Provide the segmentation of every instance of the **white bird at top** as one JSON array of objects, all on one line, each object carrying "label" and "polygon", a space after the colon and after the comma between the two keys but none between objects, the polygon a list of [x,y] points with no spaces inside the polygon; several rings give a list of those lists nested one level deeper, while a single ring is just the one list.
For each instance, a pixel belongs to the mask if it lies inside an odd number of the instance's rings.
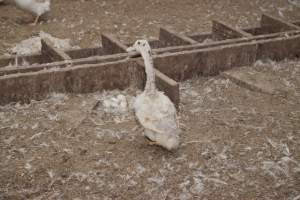
[{"label": "white bird at top", "polygon": [[40,17],[41,16],[46,13],[50,11],[50,0],[13,0],[18,8],[19,8],[25,11],[29,12],[34,15],[36,16],[34,21],[32,24],[32,25],[36,25]]},{"label": "white bird at top", "polygon": [[155,70],[153,65],[152,52],[150,46],[146,40],[137,40],[132,47],[130,47],[126,50],[129,52],[135,51],[141,54],[144,60],[145,65],[146,79],[146,83],[144,91],[136,97],[134,104],[134,108],[136,116],[141,125],[145,128],[144,133],[145,136],[152,141],[153,144],[159,145],[169,150],[178,149],[180,141],[179,135],[181,131],[178,122],[177,118],[176,109],[174,105],[168,97],[162,92],[157,90],[155,84]]}]

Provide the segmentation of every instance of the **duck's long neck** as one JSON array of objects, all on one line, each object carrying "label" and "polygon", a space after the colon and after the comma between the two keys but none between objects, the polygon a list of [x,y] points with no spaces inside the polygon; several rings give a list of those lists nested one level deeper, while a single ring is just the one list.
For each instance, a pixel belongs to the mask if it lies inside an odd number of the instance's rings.
[{"label": "duck's long neck", "polygon": [[155,81],[155,74],[151,52],[150,50],[146,51],[142,51],[141,54],[144,60],[146,76],[146,81],[145,90],[143,90],[147,93],[151,94],[155,94],[156,90]]}]

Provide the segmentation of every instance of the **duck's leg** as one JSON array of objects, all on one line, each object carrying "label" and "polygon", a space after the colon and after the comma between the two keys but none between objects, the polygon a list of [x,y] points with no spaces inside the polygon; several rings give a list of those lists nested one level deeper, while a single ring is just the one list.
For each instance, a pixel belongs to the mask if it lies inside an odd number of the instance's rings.
[{"label": "duck's leg", "polygon": [[35,26],[36,26],[36,25],[38,22],[40,15],[37,15],[33,23],[32,23],[29,25]]},{"label": "duck's leg", "polygon": [[152,146],[157,145],[157,142],[150,139],[149,137],[145,136],[148,141],[148,145]]},{"label": "duck's leg", "polygon": [[156,134],[151,131],[146,129],[144,132],[144,135],[148,141],[148,145],[152,145],[150,146],[155,145],[157,145],[156,141],[154,140],[155,136],[153,135]]},{"label": "duck's leg", "polygon": [[159,145],[156,143],[158,142],[153,141],[149,141],[148,144],[148,145],[153,146]]}]

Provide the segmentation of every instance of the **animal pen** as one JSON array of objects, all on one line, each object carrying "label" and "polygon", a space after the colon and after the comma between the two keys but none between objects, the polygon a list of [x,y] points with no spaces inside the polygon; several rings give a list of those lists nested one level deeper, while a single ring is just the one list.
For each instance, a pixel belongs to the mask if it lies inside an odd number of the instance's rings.
[{"label": "animal pen", "polygon": [[[234,67],[249,66],[259,59],[269,58],[278,61],[287,58],[300,58],[300,21],[288,22],[268,15],[262,14],[260,26],[243,29],[238,29],[220,21],[212,21],[212,31],[208,33],[195,34],[186,36],[165,28],[160,28],[159,39],[148,41],[153,49],[153,57],[158,88],[166,93],[178,108],[179,100],[179,82],[200,75],[206,76],[214,75]],[[125,89],[130,86],[142,89],[145,81],[144,65],[140,57],[126,52],[126,48],[132,44],[123,44],[112,36],[107,34],[102,34],[102,47],[63,51],[56,48],[46,39],[42,39],[42,49],[40,54],[17,56],[0,56],[0,104],[3,105],[12,102],[28,102],[32,100],[41,100],[53,92],[66,93],[89,93],[102,90]],[[15,66],[5,67],[10,64],[23,59],[29,62],[29,66]],[[225,74],[231,79],[235,78]]]}]

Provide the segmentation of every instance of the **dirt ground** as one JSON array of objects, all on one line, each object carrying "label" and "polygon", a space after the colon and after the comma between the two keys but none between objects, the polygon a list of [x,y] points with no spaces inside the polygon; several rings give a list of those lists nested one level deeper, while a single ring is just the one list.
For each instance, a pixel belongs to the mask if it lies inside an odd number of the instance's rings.
[{"label": "dirt ground", "polygon": [[260,70],[279,76],[289,90],[289,94],[285,97],[268,95],[250,91],[218,76],[190,80],[181,84],[180,126],[183,130],[181,147],[176,152],[168,152],[158,147],[149,145],[137,123],[131,109],[120,111],[113,111],[104,106],[104,102],[120,94],[125,95],[130,106],[136,91],[132,89],[84,95],[53,94],[49,99],[39,102],[34,101],[28,105],[13,104],[0,108],[1,130],[0,141],[1,150],[0,199],[148,199],[287,199],[294,200],[300,197],[300,103],[299,99],[300,62],[285,62],[256,67]]},{"label": "dirt ground", "polygon": [[[70,199],[74,200],[97,199],[151,199],[155,200],[178,199],[182,200],[195,199],[279,199],[296,200],[300,198],[300,61],[285,61],[280,63],[260,63],[252,68],[277,77],[290,92],[285,96],[274,96],[252,91],[239,86],[220,76],[212,77],[199,77],[180,84],[181,100],[179,116],[183,132],[181,136],[182,144],[178,151],[169,152],[158,147],[149,145],[136,121],[130,105],[137,91],[131,88],[125,91],[115,91],[83,95],[67,94],[54,94],[43,102],[32,101],[29,105],[12,104],[0,108],[0,199],[16,200],[21,199]],[[158,26],[168,26],[180,32],[190,33],[208,31],[211,19],[221,19],[233,25],[244,27],[257,24],[261,13],[265,12],[291,20],[300,18],[300,9],[293,6],[286,1],[239,1],[235,0],[211,1],[176,1],[172,0],[160,1],[98,1],[52,0],[52,13],[46,21],[34,27],[26,25],[31,17],[9,5],[0,6],[0,54],[15,43],[36,34],[42,30],[60,38],[71,38],[74,44],[83,47],[100,45],[100,33],[105,32],[112,33],[124,41],[132,41],[139,37],[153,38],[158,34]],[[126,96],[129,106],[127,110],[121,111],[106,109],[103,103],[121,93]]]}]

